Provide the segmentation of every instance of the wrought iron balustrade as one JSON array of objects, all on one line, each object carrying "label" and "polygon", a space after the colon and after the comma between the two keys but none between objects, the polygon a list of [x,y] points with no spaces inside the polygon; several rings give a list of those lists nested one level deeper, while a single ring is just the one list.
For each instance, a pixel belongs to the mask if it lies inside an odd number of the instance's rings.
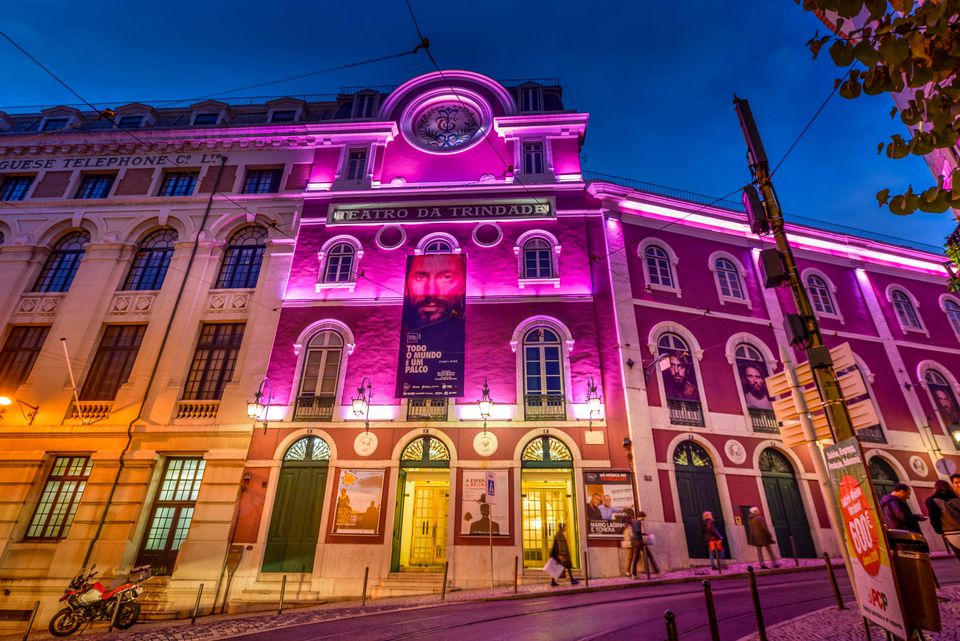
[{"label": "wrought iron balustrade", "polygon": [[768,410],[755,408],[748,408],[754,432],[771,433],[775,434],[779,432],[779,425],[776,419],[775,414],[772,410]]},{"label": "wrought iron balustrade", "polygon": [[293,417],[293,421],[309,421],[328,422],[333,420],[333,415],[336,404],[336,396],[329,396],[303,395],[296,398]]},{"label": "wrought iron balustrade", "polygon": [[407,421],[445,421],[447,418],[448,398],[409,398],[407,402]]},{"label": "wrought iron balustrade", "polygon": [[524,394],[524,418],[529,421],[536,420],[566,420],[566,415],[565,400],[562,395]]},{"label": "wrought iron balustrade", "polygon": [[701,426],[705,425],[701,404],[696,401],[668,400],[667,402],[669,411],[670,423],[676,425]]}]

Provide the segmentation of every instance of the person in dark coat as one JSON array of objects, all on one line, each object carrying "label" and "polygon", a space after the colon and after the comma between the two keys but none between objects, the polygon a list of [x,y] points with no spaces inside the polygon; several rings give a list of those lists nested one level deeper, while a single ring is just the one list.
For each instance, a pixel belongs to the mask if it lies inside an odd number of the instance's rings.
[{"label": "person in dark coat", "polygon": [[765,547],[768,555],[773,562],[773,567],[779,567],[780,564],[772,549],[772,545],[774,540],[766,523],[760,512],[759,508],[755,506],[750,508],[749,512],[747,533],[748,537],[748,542],[756,547],[758,557],[759,567],[763,569],[768,569],[764,562],[763,550]]},{"label": "person in dark coat", "polygon": [[890,529],[905,530],[922,534],[919,523],[928,519],[924,516],[913,513],[907,502],[911,494],[911,489],[907,484],[899,483],[894,486],[890,493],[881,499],[881,507],[885,521]]},{"label": "person in dark coat", "polygon": [[707,511],[702,514],[702,526],[704,538],[708,548],[710,561],[712,569],[721,570],[720,564],[723,551],[723,537],[716,525],[715,521],[711,512]]},{"label": "person in dark coat", "polygon": [[646,512],[640,511],[635,518],[631,519],[629,525],[631,532],[631,554],[628,566],[628,576],[635,578],[639,578],[637,567],[642,556],[645,556],[652,572],[659,574],[659,569],[644,539],[643,521],[646,517]]},{"label": "person in dark coat", "polygon": [[942,480],[937,480],[934,486],[934,493],[926,499],[925,504],[931,525],[935,531],[943,536],[947,549],[953,552],[960,561],[960,499],[949,482]]},{"label": "person in dark coat", "polygon": [[[559,522],[557,531],[554,537],[550,556],[564,567],[572,585],[576,585],[580,582],[572,576],[572,561],[569,546],[565,534],[565,525]],[[551,586],[559,586],[555,579],[551,579]]]}]

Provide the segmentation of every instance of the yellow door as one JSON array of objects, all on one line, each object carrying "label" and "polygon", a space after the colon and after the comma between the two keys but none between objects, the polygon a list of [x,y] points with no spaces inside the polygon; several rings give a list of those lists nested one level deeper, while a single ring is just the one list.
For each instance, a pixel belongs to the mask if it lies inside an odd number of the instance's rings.
[{"label": "yellow door", "polygon": [[569,517],[567,489],[542,485],[524,484],[522,502],[522,528],[524,567],[542,567],[549,556],[558,522],[566,524],[565,534],[570,549],[574,567],[577,567],[578,553],[577,555],[575,529]]},{"label": "yellow door", "polygon": [[436,565],[444,563],[446,542],[448,491],[447,487],[427,486],[416,486],[414,492],[412,539],[410,550],[410,565]]}]

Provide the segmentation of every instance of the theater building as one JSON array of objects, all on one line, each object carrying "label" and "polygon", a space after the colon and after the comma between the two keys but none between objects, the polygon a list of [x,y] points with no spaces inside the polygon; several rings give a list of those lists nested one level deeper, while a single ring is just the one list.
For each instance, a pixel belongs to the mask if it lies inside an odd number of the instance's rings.
[{"label": "theater building", "polygon": [[[0,418],[3,493],[0,517],[0,608],[54,607],[60,589],[85,560],[116,576],[143,561],[155,565],[148,603],[155,612],[187,612],[202,581],[205,608],[218,603],[240,611],[276,601],[284,581],[288,601],[359,596],[366,572],[370,595],[385,596],[460,588],[545,580],[541,569],[562,523],[576,573],[610,577],[622,573],[621,518],[627,507],[645,510],[661,568],[706,564],[700,516],[711,510],[725,533],[729,558],[753,560],[743,528],[745,509],[760,506],[785,557],[838,552],[809,447],[784,447],[764,379],[783,368],[784,316],[794,310],[787,290],[764,288],[756,257],[771,241],[750,234],[738,204],[582,170],[579,162],[589,116],[566,108],[557,82],[498,83],[475,72],[451,71],[417,77],[392,90],[348,89],[335,96],[116,106],[105,118],[66,107],[12,111],[0,117],[1,279],[3,325],[0,390],[11,401]],[[960,462],[948,428],[956,420],[960,350],[960,299],[946,292],[940,250],[810,220],[792,219],[790,230],[805,282],[830,345],[848,344],[865,383],[857,399],[878,417],[860,433],[877,487],[909,482],[921,496]]]}]

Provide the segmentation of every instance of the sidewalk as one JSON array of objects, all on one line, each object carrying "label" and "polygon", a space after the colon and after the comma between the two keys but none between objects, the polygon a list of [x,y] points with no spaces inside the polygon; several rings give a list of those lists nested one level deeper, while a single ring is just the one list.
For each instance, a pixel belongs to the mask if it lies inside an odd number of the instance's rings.
[{"label": "sidewalk", "polygon": [[[820,641],[866,641],[867,638],[862,619],[854,603],[845,610],[838,610],[834,607],[824,609],[766,628],[769,641],[809,641],[814,638]],[[960,586],[951,586],[937,591],[940,599],[942,626],[941,633],[925,632],[925,637],[930,641],[960,641]],[[871,625],[871,636],[873,640],[885,639],[884,631]],[[757,641],[759,637],[756,633],[742,638],[738,641]]]},{"label": "sidewalk", "polygon": [[[106,634],[106,623],[92,626],[83,632],[83,636],[99,638],[103,641],[124,641],[134,639],[141,641],[213,641],[238,635],[302,624],[395,611],[431,607],[440,604],[440,594],[372,600],[368,599],[365,606],[360,605],[359,600],[329,602],[312,606],[286,609],[279,616],[264,603],[264,610],[256,613],[216,615],[200,617],[195,625],[184,619],[140,623],[128,631]],[[521,585],[515,594],[512,586],[490,590],[448,591],[445,603],[536,598],[549,594],[590,592],[616,590],[639,585],[662,585],[687,582],[696,582],[723,577],[746,577],[748,563],[735,563],[724,567],[722,576],[706,568],[691,568],[653,576],[651,580],[636,580],[625,577],[591,579],[588,587],[583,579],[576,587],[566,583],[556,588],[544,583]],[[781,574],[799,572],[824,571],[823,559],[801,559],[799,568],[790,559],[777,569],[757,570],[761,574]],[[47,621],[36,621],[30,640],[55,639],[46,630]],[[20,640],[23,632],[0,637],[4,641]],[[831,559],[835,569],[843,568],[840,559]]]}]

